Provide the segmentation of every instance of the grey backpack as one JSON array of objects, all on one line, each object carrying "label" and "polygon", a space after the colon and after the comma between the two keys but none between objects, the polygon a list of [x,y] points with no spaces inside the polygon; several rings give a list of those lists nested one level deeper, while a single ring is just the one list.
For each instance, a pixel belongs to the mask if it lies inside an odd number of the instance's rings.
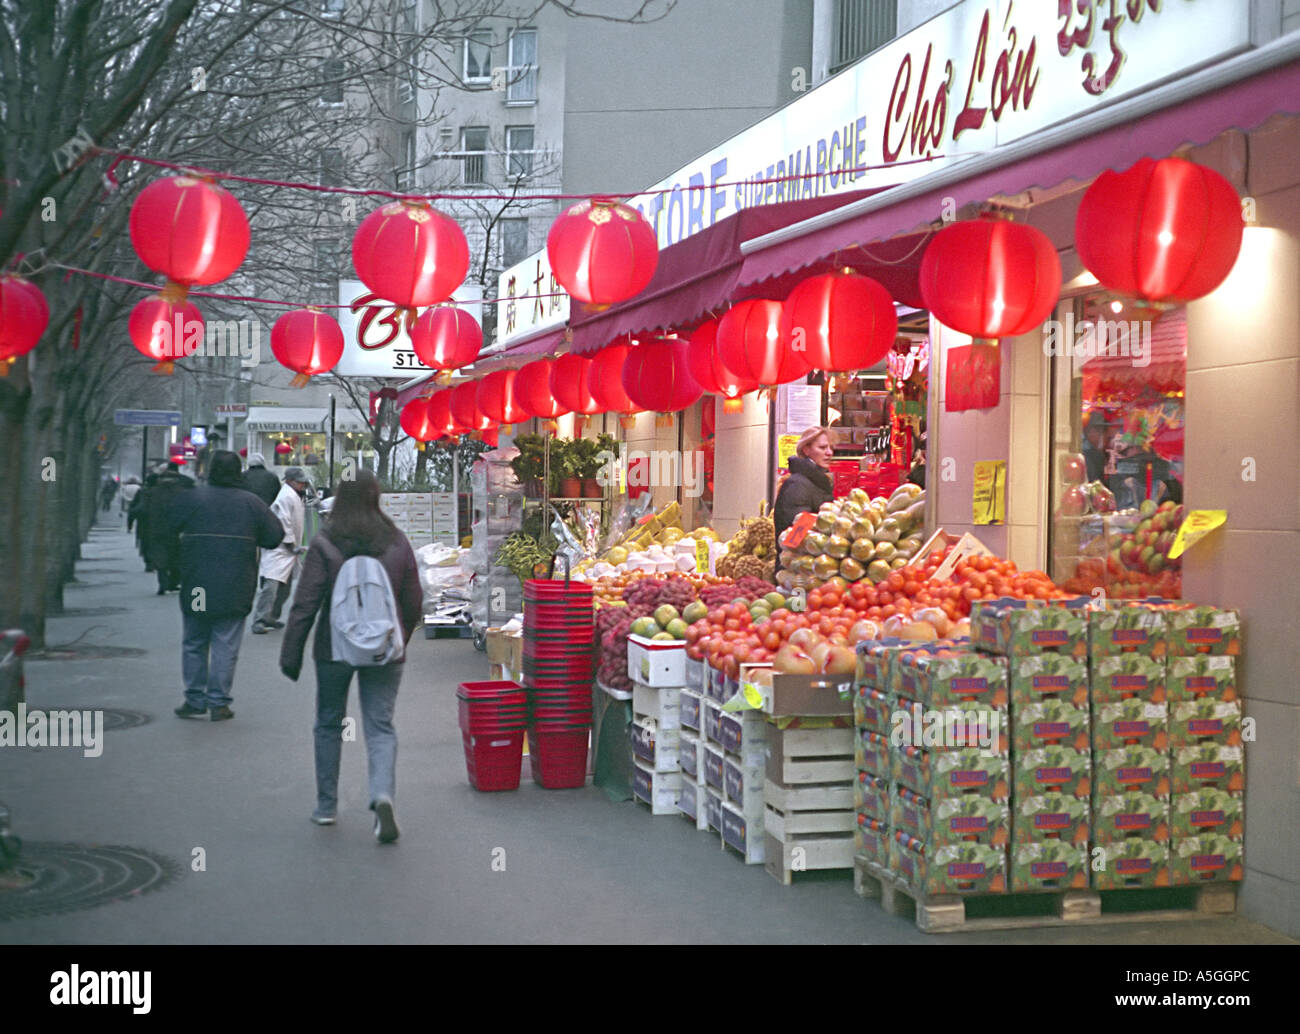
[{"label": "grey backpack", "polygon": [[367,556],[353,556],[344,562],[335,581],[331,596],[330,630],[333,660],[356,667],[381,666],[403,660],[404,655],[404,639],[393,590],[386,571],[377,558]]}]

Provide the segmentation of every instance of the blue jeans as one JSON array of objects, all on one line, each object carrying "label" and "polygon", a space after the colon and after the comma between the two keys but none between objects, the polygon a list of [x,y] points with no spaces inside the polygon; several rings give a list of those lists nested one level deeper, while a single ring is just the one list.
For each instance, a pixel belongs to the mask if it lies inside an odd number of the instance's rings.
[{"label": "blue jeans", "polygon": [[403,663],[374,667],[354,668],[347,664],[317,659],[317,716],[314,731],[318,809],[331,814],[337,811],[337,786],[340,766],[343,722],[353,673],[357,674],[368,761],[370,804],[382,797],[394,798],[397,739],[393,721],[396,699],[403,669]]},{"label": "blue jeans", "polygon": [[186,701],[192,708],[201,709],[228,706],[232,700],[231,692],[236,664],[244,630],[243,617],[211,618],[203,614],[183,611],[182,669]]}]

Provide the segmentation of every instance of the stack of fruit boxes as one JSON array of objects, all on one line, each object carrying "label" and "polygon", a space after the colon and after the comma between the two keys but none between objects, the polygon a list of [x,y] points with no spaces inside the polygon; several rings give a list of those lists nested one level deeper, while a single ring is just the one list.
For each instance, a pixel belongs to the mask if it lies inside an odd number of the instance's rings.
[{"label": "stack of fruit boxes", "polygon": [[857,856],[881,867],[889,865],[890,753],[891,717],[894,711],[893,696],[889,689],[890,671],[894,658],[905,646],[898,642],[867,643],[857,647],[858,661],[854,700],[854,749],[855,771],[853,787],[856,821],[854,845]]},{"label": "stack of fruit boxes", "polygon": [[1244,756],[1242,707],[1236,681],[1236,659],[1241,655],[1241,626],[1238,612],[1202,606],[1165,610],[1168,644],[1166,687],[1170,718],[1169,733],[1171,754],[1170,869],[1172,884],[1241,880],[1243,875],[1244,809]]},{"label": "stack of fruit boxes", "polygon": [[629,671],[633,684],[633,720],[628,729],[633,758],[632,787],[634,797],[649,804],[653,815],[679,815],[679,800],[683,779],[680,763],[682,720],[682,695],[686,678],[686,661],[684,649],[669,648],[658,642],[652,644],[657,647],[651,660],[643,665],[641,661],[650,641],[629,637]]},{"label": "stack of fruit boxes", "polygon": [[1097,889],[1169,886],[1170,778],[1169,712],[1166,691],[1167,638],[1164,615],[1159,610],[1112,601],[1089,615],[1090,696],[1092,705],[1092,745],[1095,773],[1092,825],[1092,886]]},{"label": "stack of fruit boxes", "polygon": [[1010,837],[1010,767],[1007,664],[1004,658],[978,653],[963,644],[899,652],[889,670],[892,704],[890,738],[889,864],[894,873],[927,895],[999,893],[1007,891],[1007,847]]},{"label": "stack of fruit boxes", "polygon": [[978,604],[972,615],[972,634],[980,650],[1004,658],[1007,664],[1012,778],[1012,842],[1010,862],[1011,892],[1076,890],[1088,886],[1088,844],[1092,771],[1088,688],[1086,600],[1072,601],[1070,606],[1046,605],[1037,602],[1000,600]]},{"label": "stack of fruit boxes", "polygon": [[722,749],[722,823],[721,836],[723,843],[739,851],[747,864],[762,864],[765,859],[764,793],[766,726],[762,712],[756,710],[720,711],[717,721],[715,745]]},{"label": "stack of fruit boxes", "polygon": [[695,824],[698,830],[708,830],[702,754],[703,702],[706,698],[706,667],[704,662],[687,659],[686,664],[686,685],[680,693],[680,736],[679,761],[682,779],[678,802],[678,810]]}]

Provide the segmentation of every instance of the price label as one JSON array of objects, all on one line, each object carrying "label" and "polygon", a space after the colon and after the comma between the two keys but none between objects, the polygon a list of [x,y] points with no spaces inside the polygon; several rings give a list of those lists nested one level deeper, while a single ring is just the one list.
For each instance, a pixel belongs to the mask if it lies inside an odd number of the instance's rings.
[{"label": "price label", "polygon": [[1195,510],[1190,512],[1180,527],[1168,554],[1170,559],[1179,557],[1189,548],[1212,531],[1226,523],[1226,510]]},{"label": "price label", "polygon": [[709,567],[710,542],[706,539],[701,539],[696,541],[695,560],[698,573],[708,573]]},{"label": "price label", "polygon": [[784,539],[781,545],[785,548],[792,550],[797,549],[803,542],[807,534],[816,524],[817,514],[809,511],[798,514],[784,535]]},{"label": "price label", "polygon": [[1005,498],[1006,462],[1000,461],[979,461],[975,463],[973,495],[973,523],[977,525],[1003,524],[1005,517]]}]

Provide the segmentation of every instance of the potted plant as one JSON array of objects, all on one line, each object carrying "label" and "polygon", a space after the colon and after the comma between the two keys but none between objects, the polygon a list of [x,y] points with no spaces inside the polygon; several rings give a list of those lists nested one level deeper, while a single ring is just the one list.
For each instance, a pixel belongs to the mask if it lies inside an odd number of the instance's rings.
[{"label": "potted plant", "polygon": [[551,469],[558,481],[558,496],[564,498],[579,498],[582,492],[581,473],[583,462],[583,448],[581,439],[575,441],[557,439],[552,443],[551,462]]},{"label": "potted plant", "polygon": [[599,479],[602,472],[607,465],[609,456],[617,455],[617,444],[612,436],[602,432],[597,438],[584,440],[584,464],[582,472],[582,494],[584,498],[603,498],[604,488]]},{"label": "potted plant", "polygon": [[519,451],[519,455],[511,460],[511,466],[526,495],[531,498],[539,498],[542,494],[542,480],[544,469],[544,460],[545,438],[540,435],[520,435],[515,440],[515,444]]}]

